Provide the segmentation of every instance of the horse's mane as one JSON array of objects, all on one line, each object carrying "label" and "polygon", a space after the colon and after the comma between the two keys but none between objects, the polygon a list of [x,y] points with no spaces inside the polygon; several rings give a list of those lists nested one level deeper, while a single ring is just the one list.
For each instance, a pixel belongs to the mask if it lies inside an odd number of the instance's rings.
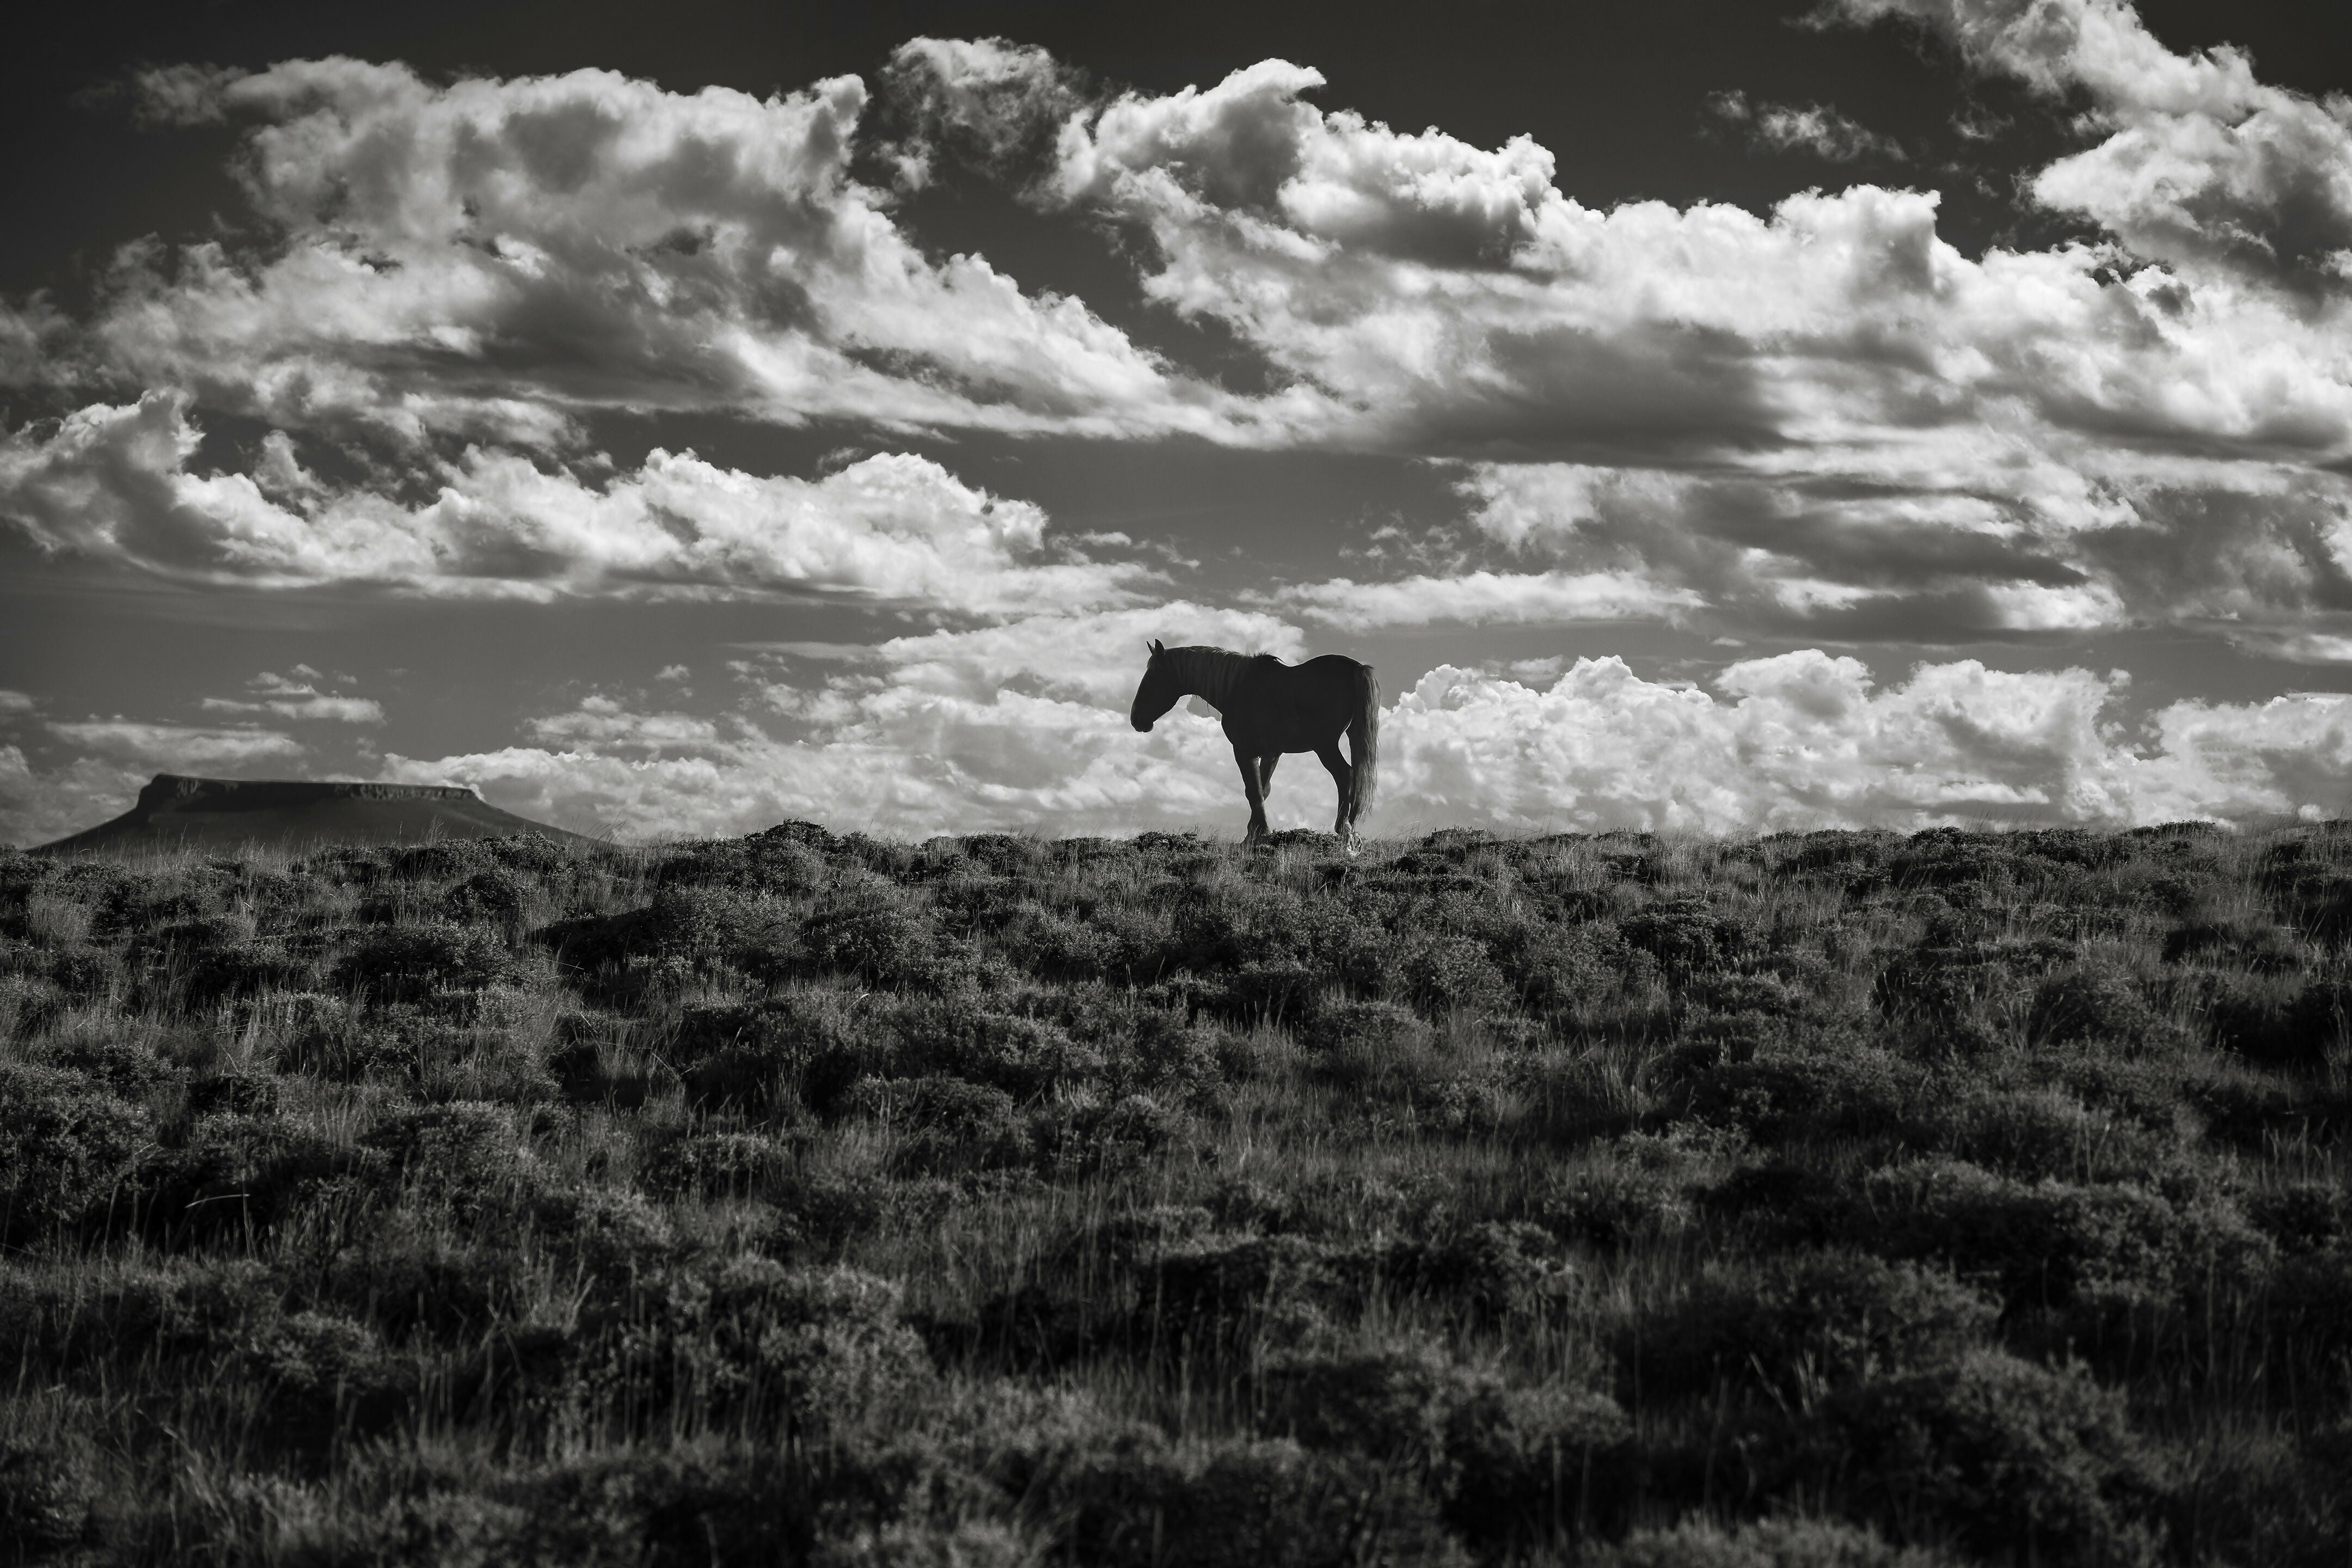
[{"label": "horse's mane", "polygon": [[1233,686],[1254,658],[1271,658],[1267,655],[1254,656],[1210,646],[1192,646],[1166,649],[1163,656],[1172,675],[1213,706],[1222,709],[1227,706]]}]

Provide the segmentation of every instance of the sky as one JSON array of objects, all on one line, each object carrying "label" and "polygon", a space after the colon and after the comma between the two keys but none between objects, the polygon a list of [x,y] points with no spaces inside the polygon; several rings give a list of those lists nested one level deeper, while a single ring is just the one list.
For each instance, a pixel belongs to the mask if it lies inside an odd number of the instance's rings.
[{"label": "sky", "polygon": [[[154,772],[467,784],[509,811],[630,843],[741,833],[795,817],[900,837],[999,829],[1069,836],[1242,826],[1239,777],[1213,713],[1181,710],[1145,736],[1126,717],[1149,640],[1370,661],[1383,688],[1380,796],[1366,829],[1754,833],[1843,826],[2317,820],[2344,815],[2352,772],[2352,39],[2326,6],[2108,0],[1663,0],[1642,5],[1465,2],[1433,13],[1329,5],[422,3],[367,8],[209,0],[74,8],[0,66],[0,842],[40,843],[118,814]],[[1331,783],[1297,757],[1271,792],[1276,827],[1328,825]]]}]

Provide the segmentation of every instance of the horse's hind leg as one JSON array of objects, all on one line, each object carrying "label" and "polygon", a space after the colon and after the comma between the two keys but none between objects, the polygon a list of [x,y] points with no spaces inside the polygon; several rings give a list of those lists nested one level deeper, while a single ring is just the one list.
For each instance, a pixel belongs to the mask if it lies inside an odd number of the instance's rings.
[{"label": "horse's hind leg", "polygon": [[1271,781],[1282,754],[1278,752],[1271,752],[1258,758],[1260,790],[1262,795],[1270,792]]},{"label": "horse's hind leg", "polygon": [[1336,782],[1338,796],[1338,807],[1333,832],[1336,837],[1354,852],[1354,836],[1351,805],[1352,768],[1341,752],[1336,738],[1317,748],[1317,754]]},{"label": "horse's hind leg", "polygon": [[1255,843],[1267,833],[1268,827],[1264,806],[1264,789],[1259,772],[1258,760],[1236,746],[1234,755],[1243,777],[1245,794],[1250,808],[1250,816],[1245,843]]}]

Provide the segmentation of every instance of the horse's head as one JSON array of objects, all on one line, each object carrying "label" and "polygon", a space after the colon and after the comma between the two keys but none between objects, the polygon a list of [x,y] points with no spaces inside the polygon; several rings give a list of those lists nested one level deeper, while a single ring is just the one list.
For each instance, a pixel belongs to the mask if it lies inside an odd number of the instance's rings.
[{"label": "horse's head", "polygon": [[1150,658],[1133,701],[1130,717],[1134,729],[1149,732],[1156,721],[1170,710],[1181,694],[1177,689],[1177,679],[1164,647],[1159,640],[1155,639],[1150,644]]}]

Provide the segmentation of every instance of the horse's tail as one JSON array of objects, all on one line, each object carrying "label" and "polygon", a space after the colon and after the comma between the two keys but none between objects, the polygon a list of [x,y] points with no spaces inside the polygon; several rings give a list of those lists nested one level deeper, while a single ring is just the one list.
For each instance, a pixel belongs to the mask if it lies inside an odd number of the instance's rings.
[{"label": "horse's tail", "polygon": [[1359,665],[1356,674],[1356,708],[1348,728],[1351,752],[1351,789],[1349,816],[1351,823],[1373,805],[1376,783],[1380,704],[1379,684],[1372,666]]}]

